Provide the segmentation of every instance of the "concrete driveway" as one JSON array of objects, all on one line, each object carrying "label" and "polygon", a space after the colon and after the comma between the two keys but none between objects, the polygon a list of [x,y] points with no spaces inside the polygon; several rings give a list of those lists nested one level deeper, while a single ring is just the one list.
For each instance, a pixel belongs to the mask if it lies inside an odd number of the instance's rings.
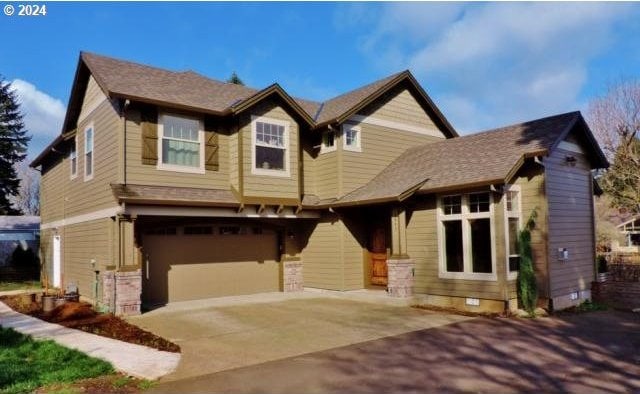
[{"label": "concrete driveway", "polygon": [[181,345],[182,357],[178,370],[162,379],[166,382],[210,374],[222,371],[349,345],[450,324],[470,319],[467,317],[437,313],[411,308],[356,301],[320,294],[307,292],[299,294],[274,293],[171,304],[167,306],[130,319],[132,323]]},{"label": "concrete driveway", "polygon": [[244,394],[257,393],[284,394],[309,393],[542,393],[640,393],[640,315],[631,313],[607,311],[538,319],[494,319],[480,318],[376,340],[193,378],[162,383],[152,388],[149,393],[229,393]]}]

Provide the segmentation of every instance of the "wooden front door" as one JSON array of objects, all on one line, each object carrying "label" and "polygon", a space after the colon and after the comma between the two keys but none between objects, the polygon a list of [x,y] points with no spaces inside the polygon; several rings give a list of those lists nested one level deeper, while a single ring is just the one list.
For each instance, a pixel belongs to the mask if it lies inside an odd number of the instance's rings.
[{"label": "wooden front door", "polygon": [[388,281],[387,264],[386,241],[386,233],[384,228],[381,224],[374,228],[371,238],[371,263],[372,269],[371,284],[376,285],[387,285]]}]

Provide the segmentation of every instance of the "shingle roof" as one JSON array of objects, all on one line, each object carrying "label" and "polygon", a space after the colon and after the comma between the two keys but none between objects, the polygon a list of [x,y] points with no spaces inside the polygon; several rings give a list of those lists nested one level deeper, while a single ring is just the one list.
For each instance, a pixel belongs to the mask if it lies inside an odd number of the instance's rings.
[{"label": "shingle roof", "polygon": [[210,112],[222,112],[233,105],[255,94],[258,90],[239,85],[217,81],[203,76],[192,71],[176,72],[107,57],[85,52],[82,52],[81,57],[101,87],[116,95],[134,98],[142,98],[159,102],[169,103]]},{"label": "shingle roof", "polygon": [[367,184],[338,200],[336,205],[400,199],[405,194],[412,191],[429,192],[455,187],[505,182],[511,173],[524,158],[547,153],[561,136],[581,118],[580,112],[571,112],[456,138],[439,141],[409,149]]},{"label": "shingle roof", "polygon": [[234,206],[239,205],[239,202],[230,190],[192,188],[168,186],[158,186],[127,184],[111,184],[112,192],[118,201],[153,204],[155,202],[159,204],[172,205],[180,205],[184,204],[193,205],[225,205]]},{"label": "shingle roof", "polygon": [[403,72],[400,72],[389,76],[359,88],[333,98],[323,103],[321,111],[315,118],[317,123],[324,123],[332,120],[338,117],[376,92]]}]

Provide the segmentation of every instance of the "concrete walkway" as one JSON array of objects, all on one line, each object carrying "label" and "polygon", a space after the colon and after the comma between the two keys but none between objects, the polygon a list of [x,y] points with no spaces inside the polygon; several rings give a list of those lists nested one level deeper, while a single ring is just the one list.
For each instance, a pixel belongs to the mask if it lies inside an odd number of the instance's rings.
[{"label": "concrete walkway", "polygon": [[50,323],[14,311],[5,304],[0,301],[0,326],[7,328],[12,328],[21,333],[30,335],[37,339],[48,340],[53,340],[59,344],[69,348],[76,349],[91,356],[105,360],[111,363],[115,369],[126,374],[139,378],[154,380],[175,370],[180,360],[181,354],[156,350],[148,347],[124,342],[96,335]]}]

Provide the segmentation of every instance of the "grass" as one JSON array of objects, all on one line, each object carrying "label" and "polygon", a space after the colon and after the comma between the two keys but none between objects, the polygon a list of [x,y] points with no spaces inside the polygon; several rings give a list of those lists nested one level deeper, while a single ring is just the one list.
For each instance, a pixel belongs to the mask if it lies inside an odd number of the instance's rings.
[{"label": "grass", "polygon": [[28,290],[37,289],[41,289],[41,285],[40,281],[36,280],[30,281],[22,281],[18,282],[4,281],[0,281],[0,291],[6,291],[26,289]]},{"label": "grass", "polygon": [[44,341],[36,341],[32,337],[21,334],[12,329],[0,327],[0,393],[4,394],[23,393],[28,393],[41,386],[56,383],[73,382],[77,380],[109,374],[114,372],[113,367],[105,361],[90,357],[81,352],[63,347],[50,340]]}]

